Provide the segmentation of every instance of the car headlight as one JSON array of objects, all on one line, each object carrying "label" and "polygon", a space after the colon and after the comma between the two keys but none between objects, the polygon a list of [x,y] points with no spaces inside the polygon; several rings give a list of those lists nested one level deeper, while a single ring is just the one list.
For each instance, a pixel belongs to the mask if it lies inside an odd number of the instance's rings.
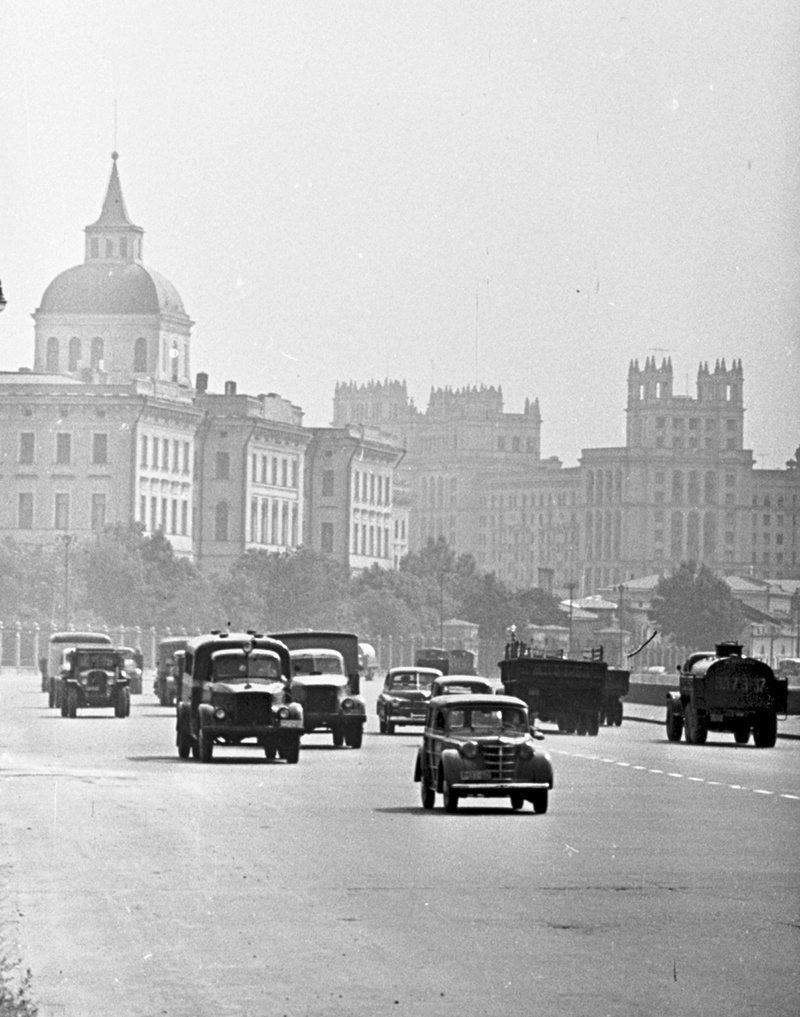
[{"label": "car headlight", "polygon": [[347,711],[351,710],[355,707],[355,703],[353,699],[348,697],[342,700],[341,705],[342,709]]},{"label": "car headlight", "polygon": [[215,718],[220,721],[225,719],[227,715],[225,710],[221,708],[217,708],[214,712]]},{"label": "car headlight", "polygon": [[523,742],[518,749],[518,755],[521,760],[530,760],[535,755],[534,747],[528,742]]},{"label": "car headlight", "polygon": [[475,741],[469,741],[460,746],[460,753],[464,758],[472,760],[478,756],[479,746]]},{"label": "car headlight", "polygon": [[290,710],[285,706],[280,708],[277,712],[277,716],[281,719],[288,719],[290,716]]},{"label": "car headlight", "polygon": [[88,684],[88,679],[86,676],[82,676],[79,680],[80,684],[84,686]]}]

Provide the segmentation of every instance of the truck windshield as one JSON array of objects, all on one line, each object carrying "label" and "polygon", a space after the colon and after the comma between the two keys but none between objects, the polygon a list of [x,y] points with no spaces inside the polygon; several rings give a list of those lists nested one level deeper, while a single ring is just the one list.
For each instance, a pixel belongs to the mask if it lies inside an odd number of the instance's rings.
[{"label": "truck windshield", "polygon": [[504,731],[515,732],[527,731],[528,724],[524,710],[513,708],[493,709],[487,706],[481,708],[469,707],[451,711],[449,716],[448,729],[454,732],[468,731],[474,733],[499,733]]},{"label": "truck windshield", "polygon": [[253,679],[272,680],[280,679],[281,675],[280,662],[277,656],[251,656],[222,657],[213,661],[212,672],[212,681],[248,681]]},{"label": "truck windshield", "polygon": [[789,678],[795,678],[800,677],[800,659],[785,659],[778,662],[777,671],[781,676]]},{"label": "truck windshield", "polygon": [[104,670],[112,670],[116,667],[118,658],[112,653],[98,653],[88,654],[77,651],[76,664],[79,670],[99,669]]},{"label": "truck windshield", "polygon": [[292,657],[292,667],[295,674],[304,675],[321,674],[344,675],[343,663],[340,657],[332,654],[316,654],[307,656]]}]

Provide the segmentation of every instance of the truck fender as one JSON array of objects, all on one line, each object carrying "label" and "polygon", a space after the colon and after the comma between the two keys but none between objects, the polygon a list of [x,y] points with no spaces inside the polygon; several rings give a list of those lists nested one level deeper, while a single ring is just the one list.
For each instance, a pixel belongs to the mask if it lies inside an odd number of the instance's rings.
[{"label": "truck fender", "polygon": [[[439,783],[441,784],[443,779],[449,783],[459,783],[461,775],[461,757],[457,750],[453,749],[447,749],[442,752],[440,761],[439,774]],[[442,791],[441,785],[439,790]]]},{"label": "truck fender", "polygon": [[537,783],[547,783],[552,790],[554,783],[552,763],[549,756],[537,753],[534,759],[534,781]]}]

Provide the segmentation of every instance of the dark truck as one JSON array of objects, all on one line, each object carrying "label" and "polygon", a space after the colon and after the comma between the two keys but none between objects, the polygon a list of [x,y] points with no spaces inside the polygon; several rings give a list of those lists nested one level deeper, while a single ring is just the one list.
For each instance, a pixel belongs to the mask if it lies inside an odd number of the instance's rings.
[{"label": "dark truck", "polygon": [[443,676],[452,675],[477,675],[476,660],[478,655],[473,651],[456,648],[447,650],[439,648],[423,648],[417,651],[414,662],[416,667],[433,668],[440,670]]},{"label": "dark truck", "polygon": [[76,646],[69,655],[69,666],[62,672],[61,681],[60,707],[62,716],[75,719],[79,708],[112,707],[117,718],[127,718],[130,713],[130,687],[123,654],[117,649],[110,647]]},{"label": "dark truck", "polygon": [[272,638],[281,641],[290,651],[292,666],[291,692],[293,699],[303,707],[305,732],[310,733],[316,730],[330,730],[334,746],[339,747],[343,745],[356,749],[361,749],[366,715],[365,703],[360,694],[359,644],[357,636],[351,633],[323,631],[297,631],[273,634]]},{"label": "dark truck", "polygon": [[691,654],[682,666],[678,666],[680,691],[667,693],[666,731],[668,740],[678,742],[683,732],[688,744],[705,744],[709,730],[732,732],[737,743],[746,745],[752,732],[754,742],[757,747],[773,747],[776,743],[778,714],[787,714],[788,681],[776,678],[770,666],[757,659],[742,656],[742,645],[734,642],[724,642],[716,645],[714,652],[704,651]]},{"label": "dark truck", "polygon": [[215,744],[234,747],[254,740],[269,760],[279,757],[289,764],[296,764],[299,760],[303,721],[302,707],[293,701],[289,691],[290,659],[287,647],[273,638],[252,632],[213,631],[188,641],[184,653],[184,671],[179,684],[179,700],[177,706],[176,741],[179,756],[199,758],[203,762],[211,762]]},{"label": "dark truck", "polygon": [[156,654],[156,670],[153,691],[162,706],[170,706],[176,702],[176,680],[173,668],[175,662],[174,655],[176,651],[185,650],[188,639],[187,637],[167,637],[158,642]]},{"label": "dark truck", "polygon": [[504,659],[499,662],[502,683],[506,694],[518,697],[527,703],[532,714],[542,721],[556,723],[562,732],[596,736],[604,718],[610,723],[622,724],[622,697],[628,693],[629,672],[610,669],[602,657],[602,648],[592,651],[592,659],[574,659],[538,653],[523,642],[514,640],[506,646]]}]

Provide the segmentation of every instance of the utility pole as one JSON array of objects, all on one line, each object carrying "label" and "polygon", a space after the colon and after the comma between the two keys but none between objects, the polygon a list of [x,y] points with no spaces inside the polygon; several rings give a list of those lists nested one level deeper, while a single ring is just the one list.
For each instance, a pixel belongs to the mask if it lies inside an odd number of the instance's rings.
[{"label": "utility pole", "polygon": [[573,620],[573,600],[574,590],[577,584],[573,579],[567,584],[569,592],[569,625],[568,644],[567,657],[572,659]]}]

